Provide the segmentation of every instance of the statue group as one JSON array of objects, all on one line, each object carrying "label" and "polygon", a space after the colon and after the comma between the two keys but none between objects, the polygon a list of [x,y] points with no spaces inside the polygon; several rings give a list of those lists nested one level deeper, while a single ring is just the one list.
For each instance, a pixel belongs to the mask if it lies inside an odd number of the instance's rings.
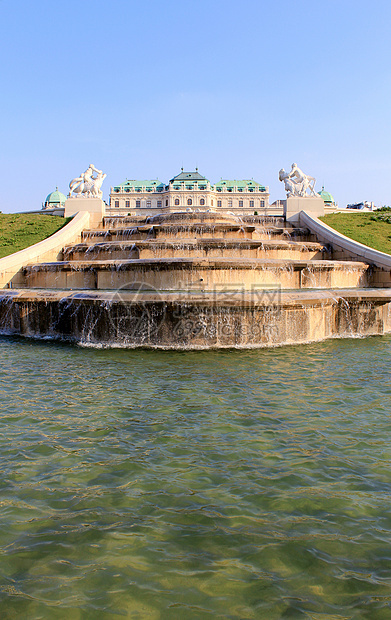
[{"label": "statue group", "polygon": [[87,197],[102,198],[102,194],[101,187],[103,182],[107,175],[100,170],[99,170],[92,164],[90,164],[87,170],[78,177],[72,180],[69,184],[70,191],[69,196],[73,193],[77,195]]},{"label": "statue group", "polygon": [[290,172],[286,172],[283,168],[279,171],[279,180],[284,183],[285,189],[287,194],[287,198],[294,197],[318,196],[315,192],[314,188],[316,179],[303,173],[296,163],[293,163]]}]

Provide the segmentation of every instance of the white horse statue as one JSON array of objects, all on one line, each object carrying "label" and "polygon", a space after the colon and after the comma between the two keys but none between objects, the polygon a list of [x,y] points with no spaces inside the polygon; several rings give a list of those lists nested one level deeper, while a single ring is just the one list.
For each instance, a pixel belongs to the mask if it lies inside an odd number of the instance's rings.
[{"label": "white horse statue", "polygon": [[[102,198],[102,194],[101,187],[103,182],[107,175],[100,170],[99,170],[92,164],[90,164],[86,171],[76,178],[72,179],[69,185],[70,191],[70,195],[73,193],[77,195],[81,195],[87,197],[95,197]],[[94,177],[94,173],[97,175]]]}]

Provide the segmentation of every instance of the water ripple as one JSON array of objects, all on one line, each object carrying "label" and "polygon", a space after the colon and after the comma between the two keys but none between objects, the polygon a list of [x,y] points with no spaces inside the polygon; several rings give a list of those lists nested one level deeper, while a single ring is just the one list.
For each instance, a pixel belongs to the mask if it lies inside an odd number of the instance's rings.
[{"label": "water ripple", "polygon": [[384,337],[252,351],[160,351],[92,349],[18,339],[0,338],[0,522],[1,570],[0,594],[2,618],[111,618],[117,616],[137,618],[389,618],[391,574],[390,443],[391,418],[390,337]]}]

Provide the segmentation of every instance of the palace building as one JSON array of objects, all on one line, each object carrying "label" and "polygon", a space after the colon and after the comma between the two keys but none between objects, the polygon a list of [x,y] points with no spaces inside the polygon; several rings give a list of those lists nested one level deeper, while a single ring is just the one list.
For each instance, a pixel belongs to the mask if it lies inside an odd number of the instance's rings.
[{"label": "palace building", "polygon": [[241,213],[247,215],[265,211],[269,206],[269,188],[253,180],[222,180],[212,185],[209,180],[200,174],[197,167],[194,172],[185,172],[182,167],[181,173],[174,177],[166,184],[158,180],[128,180],[110,189],[110,202],[108,211],[112,214],[151,215],[155,213],[163,212],[203,210],[223,211],[231,211],[237,214]]}]

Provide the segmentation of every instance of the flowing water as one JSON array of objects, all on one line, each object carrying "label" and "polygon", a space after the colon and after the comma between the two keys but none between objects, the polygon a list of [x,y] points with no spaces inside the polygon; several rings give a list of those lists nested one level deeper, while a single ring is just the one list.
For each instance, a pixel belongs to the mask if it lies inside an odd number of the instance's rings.
[{"label": "flowing water", "polygon": [[187,352],[84,348],[12,338],[0,338],[0,456],[1,460],[0,563],[0,618],[133,619],[253,619],[303,618],[318,619],[391,619],[391,382],[390,377],[391,337],[378,337],[272,349]]}]

